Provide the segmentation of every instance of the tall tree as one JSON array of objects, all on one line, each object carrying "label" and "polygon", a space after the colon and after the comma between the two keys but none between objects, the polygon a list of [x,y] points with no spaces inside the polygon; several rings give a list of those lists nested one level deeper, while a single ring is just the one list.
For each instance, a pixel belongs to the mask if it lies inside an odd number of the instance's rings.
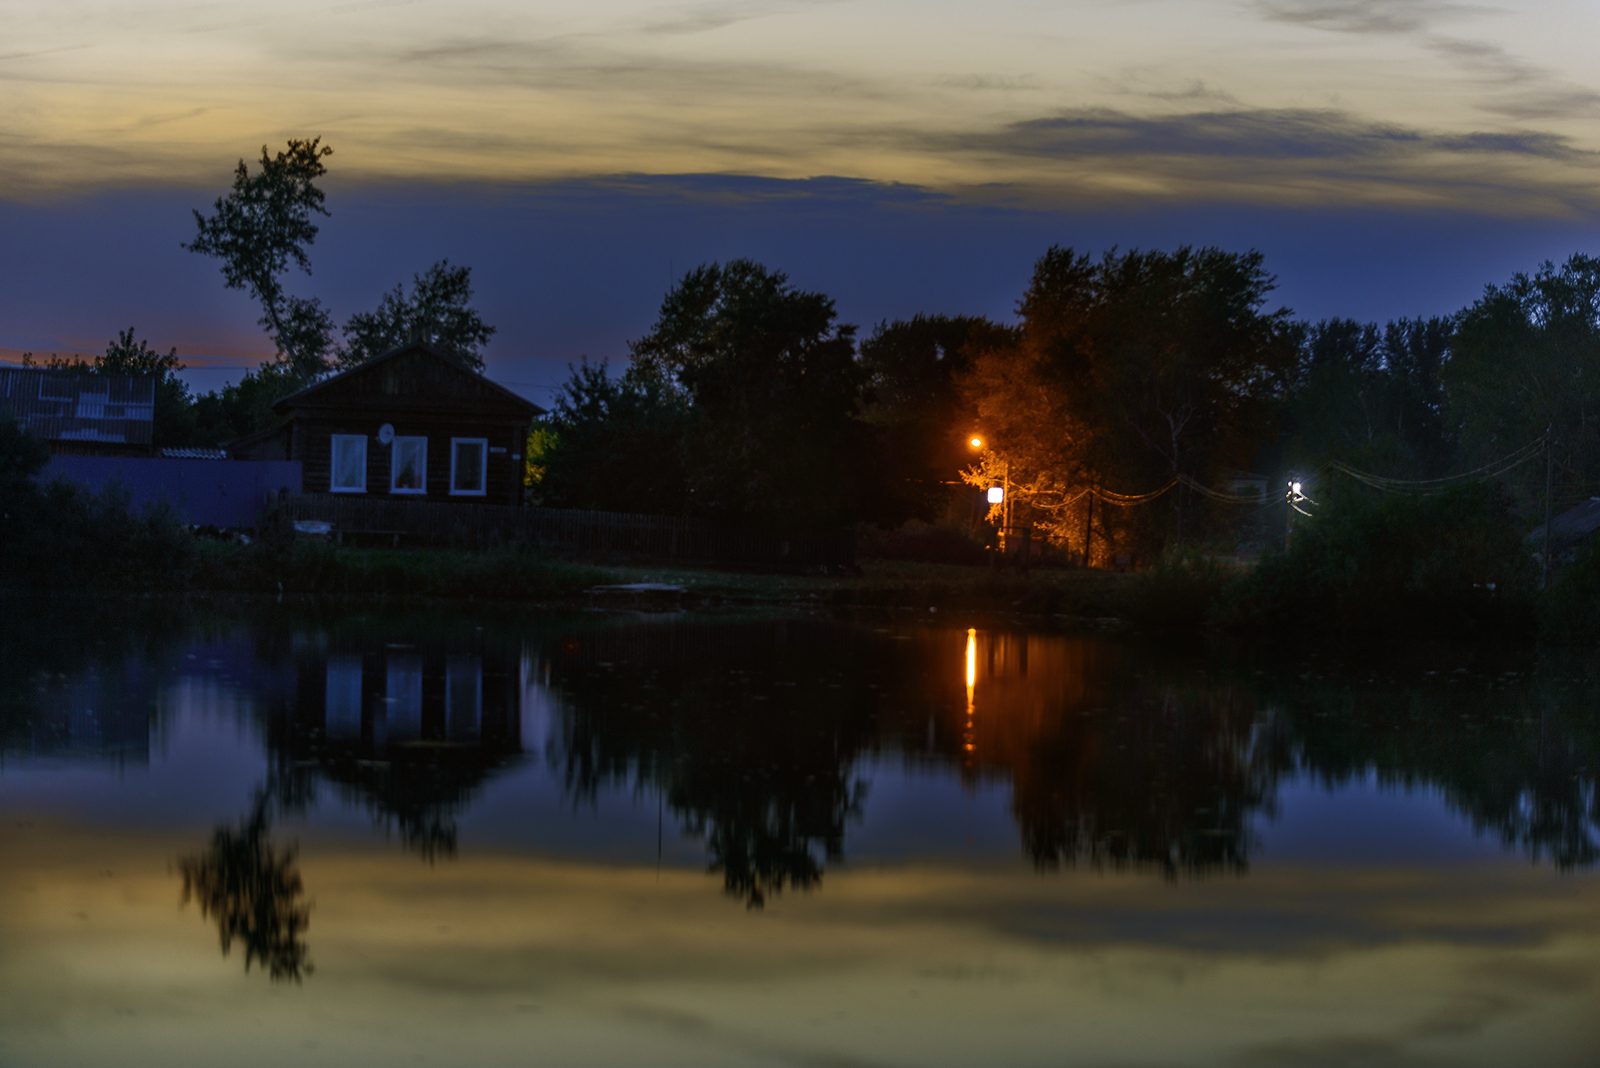
[{"label": "tall tree", "polygon": [[1430,478],[1444,473],[1452,459],[1452,445],[1443,420],[1443,399],[1438,374],[1450,348],[1453,326],[1449,319],[1395,319],[1384,326],[1347,319],[1327,319],[1314,324],[1295,324],[1292,329],[1299,355],[1277,409],[1288,461],[1298,469],[1314,468],[1331,459],[1343,460],[1392,477]]},{"label": "tall tree", "polygon": [[[1451,356],[1441,369],[1452,419],[1458,423],[1468,463],[1486,463],[1520,448],[1549,430],[1555,442],[1553,456],[1561,495],[1569,500],[1589,496],[1600,479],[1600,258],[1576,253],[1558,268],[1548,260],[1532,275],[1517,273],[1506,286],[1488,286],[1481,298],[1459,315]],[[1531,510],[1544,491],[1544,472],[1519,472],[1510,481],[1521,506]]]},{"label": "tall tree", "polygon": [[309,141],[290,139],[286,150],[271,156],[264,145],[257,174],[252,175],[243,159],[239,161],[230,195],[216,200],[212,217],[194,213],[198,229],[196,238],[183,246],[188,250],[220,258],[227,287],[247,290],[263,307],[262,320],[280,353],[301,377],[313,377],[326,369],[332,325],[330,316],[317,300],[294,297],[284,291],[282,277],[292,264],[310,275],[308,251],[318,232],[313,214],[327,215],[324,193],[314,183],[327,172],[322,160],[333,152],[315,137]]},{"label": "tall tree", "polygon": [[[1090,485],[1136,495],[1182,477],[1208,483],[1227,468],[1248,466],[1270,423],[1266,400],[1280,388],[1294,357],[1286,310],[1265,311],[1266,300],[1275,283],[1258,252],[1232,253],[1212,248],[1105,254],[1098,262],[1069,248],[1051,247],[1039,261],[1018,309],[1023,321],[1020,342],[989,349],[976,360],[967,387],[987,426],[990,443],[1007,462],[1019,501],[1051,511]],[[1181,487],[1171,495],[1169,534],[1182,539],[1186,495]]]},{"label": "tall tree", "polygon": [[742,259],[695,268],[667,293],[652,331],[630,345],[632,362],[643,372],[657,374],[684,390],[693,416],[687,457],[689,487],[696,511],[732,517],[754,517],[808,525],[838,522],[853,511],[864,474],[862,426],[857,420],[863,375],[855,359],[854,326],[839,323],[832,298],[792,287],[783,273]]},{"label": "tall tree", "polygon": [[410,341],[422,341],[479,373],[485,368],[481,349],[497,330],[485,323],[470,303],[473,291],[470,283],[471,267],[452,267],[447,259],[436,263],[424,274],[414,276],[411,294],[407,296],[399,285],[384,296],[375,312],[353,314],[344,328],[345,347],[337,357],[341,368],[355,365]]},{"label": "tall tree", "polygon": [[910,320],[882,321],[860,345],[860,362],[867,381],[863,419],[877,430],[878,484],[871,496],[881,503],[873,518],[883,521],[936,520],[951,505],[948,485],[971,460],[968,440],[977,419],[956,383],[970,372],[972,351],[1013,341],[1015,332],[981,317],[918,316]]}]

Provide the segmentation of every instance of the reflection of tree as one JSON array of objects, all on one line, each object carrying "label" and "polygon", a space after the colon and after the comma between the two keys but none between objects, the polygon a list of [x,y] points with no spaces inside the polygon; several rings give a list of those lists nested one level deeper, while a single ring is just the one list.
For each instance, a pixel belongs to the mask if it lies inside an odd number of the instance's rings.
[{"label": "reflection of tree", "polygon": [[[986,632],[975,636],[976,685],[969,725],[957,732],[946,714],[943,741],[951,757],[960,735],[967,777],[1003,777],[1012,783],[1011,807],[1027,854],[1042,871],[1083,862],[1097,868],[1154,868],[1167,876],[1243,870],[1249,865],[1251,816],[1267,807],[1288,760],[1248,693],[1208,678],[1195,662],[1158,649],[1100,640]],[[951,637],[942,656],[948,666],[958,662],[957,639]],[[953,711],[952,693],[942,702]]]},{"label": "reflection of tree", "polygon": [[1096,867],[1153,867],[1171,878],[1182,872],[1241,871],[1249,865],[1251,817],[1267,805],[1282,766],[1258,738],[1257,722],[1249,704],[1208,689],[1173,685],[1125,694],[1116,708],[1088,718],[1068,712],[1013,758],[1013,812],[1019,823],[1025,849],[1042,870],[1083,860]]},{"label": "reflection of tree", "polygon": [[244,945],[246,972],[258,961],[275,981],[299,980],[313,970],[304,937],[309,924],[310,905],[304,899],[295,846],[279,851],[270,840],[269,792],[259,790],[250,812],[237,826],[218,826],[206,851],[181,859],[179,866],[183,881],[183,901],[196,900],[203,916],[216,921],[223,954],[227,957],[236,939]]},{"label": "reflection of tree", "polygon": [[[854,764],[873,742],[876,724],[862,686],[829,683],[850,676],[856,634],[790,623],[739,627],[655,627],[609,637],[615,645],[603,652],[571,646],[556,663],[566,706],[560,746],[551,753],[573,798],[590,798],[610,784],[660,792],[686,831],[703,837],[727,891],[757,908],[786,887],[808,889],[820,883],[825,864],[841,857],[845,824],[861,813],[865,788],[855,780]],[[611,670],[609,658],[631,658],[632,670]]]},{"label": "reflection of tree", "polygon": [[[1545,653],[1536,661],[1522,653],[1487,659],[1480,649],[1457,669],[1436,650],[1427,661],[1427,675],[1418,664],[1392,657],[1382,666],[1402,678],[1378,683],[1335,663],[1320,665],[1315,675],[1269,683],[1284,710],[1302,768],[1333,786],[1375,773],[1381,783],[1409,788],[1435,788],[1481,832],[1495,835],[1509,848],[1519,848],[1535,859],[1548,858],[1563,869],[1600,863],[1600,720],[1596,714],[1597,666],[1587,657]],[[1371,663],[1361,664],[1362,675],[1372,671]]]}]

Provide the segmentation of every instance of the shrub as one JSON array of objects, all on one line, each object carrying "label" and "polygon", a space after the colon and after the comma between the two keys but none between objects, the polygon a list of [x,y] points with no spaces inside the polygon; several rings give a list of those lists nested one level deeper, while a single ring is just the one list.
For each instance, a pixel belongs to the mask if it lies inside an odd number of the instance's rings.
[{"label": "shrub", "polygon": [[912,519],[896,530],[885,530],[866,525],[857,528],[857,553],[862,558],[950,564],[983,564],[988,562],[989,556],[983,544],[964,529],[945,525],[931,525]]},{"label": "shrub", "polygon": [[20,430],[12,419],[0,419],[0,558],[0,586],[17,587],[151,589],[184,585],[192,559],[193,540],[169,508],[156,506],[135,514],[126,493],[113,484],[97,495],[60,480],[41,487],[35,478],[49,456],[43,444]]},{"label": "shrub", "polygon": [[1541,599],[1539,617],[1541,636],[1553,642],[1591,641],[1600,637],[1600,543],[1592,540],[1579,554],[1575,562],[1561,571],[1556,580]]},{"label": "shrub", "polygon": [[1297,530],[1291,552],[1272,551],[1219,602],[1217,618],[1226,625],[1255,630],[1460,636],[1531,629],[1535,567],[1505,493],[1493,485],[1466,485],[1437,495],[1416,497],[1350,492],[1332,494],[1323,512]]}]

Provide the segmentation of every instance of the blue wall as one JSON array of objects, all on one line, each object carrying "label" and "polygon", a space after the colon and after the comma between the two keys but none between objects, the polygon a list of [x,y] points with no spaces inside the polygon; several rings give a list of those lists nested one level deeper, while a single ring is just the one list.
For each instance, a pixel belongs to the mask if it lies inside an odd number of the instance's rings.
[{"label": "blue wall", "polygon": [[254,527],[259,508],[269,497],[276,498],[282,489],[293,495],[301,492],[301,463],[297,461],[257,461],[53,455],[39,478],[46,482],[61,478],[97,492],[114,480],[130,495],[134,510],[164,499],[177,509],[185,523],[223,527]]}]

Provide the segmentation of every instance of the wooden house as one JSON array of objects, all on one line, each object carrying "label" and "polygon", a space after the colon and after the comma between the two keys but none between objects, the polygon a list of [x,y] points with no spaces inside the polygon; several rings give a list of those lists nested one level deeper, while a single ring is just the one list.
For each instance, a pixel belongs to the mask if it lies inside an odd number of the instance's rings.
[{"label": "wooden house", "polygon": [[274,403],[272,411],[286,420],[280,428],[232,443],[228,452],[238,458],[295,460],[302,464],[302,492],[371,499],[378,497],[422,501],[512,505],[520,503],[523,453],[531,422],[543,409],[422,343],[414,343],[389,352],[305,388]]}]

